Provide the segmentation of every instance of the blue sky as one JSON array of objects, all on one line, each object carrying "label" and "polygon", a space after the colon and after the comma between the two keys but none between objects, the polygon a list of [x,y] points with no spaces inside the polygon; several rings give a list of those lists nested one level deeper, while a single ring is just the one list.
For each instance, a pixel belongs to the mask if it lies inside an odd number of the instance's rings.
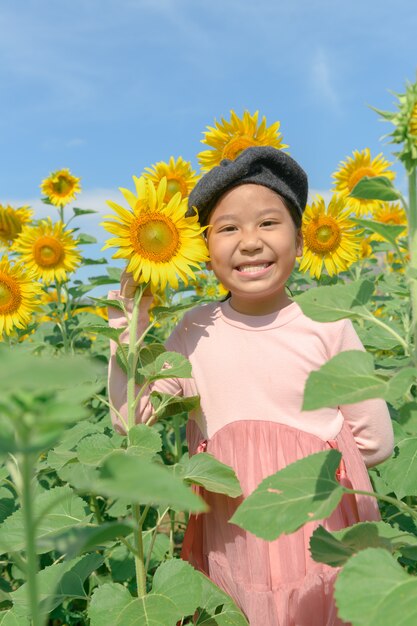
[{"label": "blue sky", "polygon": [[[203,147],[200,140],[206,127],[233,109],[240,115],[246,109],[266,116],[268,124],[280,119],[283,138],[291,153],[308,172],[312,191],[328,191],[332,186],[331,174],[354,149],[370,148],[373,155],[381,151],[389,158],[392,147],[381,143],[379,138],[390,130],[367,105],[393,110],[395,101],[390,91],[403,92],[406,79],[415,81],[417,65],[417,9],[414,0],[398,0],[394,3],[371,0],[171,0],[0,0],[0,151],[3,161],[0,170],[0,203],[31,204],[40,216],[54,211],[39,204],[39,183],[52,171],[65,166],[82,179],[83,190],[75,205],[107,213],[105,198],[122,199],[117,187],[132,187],[132,174],[139,175],[145,166],[180,155],[197,167],[196,155]],[[103,242],[106,237],[97,216],[86,220],[84,228]],[[406,183],[401,167],[395,166],[400,187]]]}]

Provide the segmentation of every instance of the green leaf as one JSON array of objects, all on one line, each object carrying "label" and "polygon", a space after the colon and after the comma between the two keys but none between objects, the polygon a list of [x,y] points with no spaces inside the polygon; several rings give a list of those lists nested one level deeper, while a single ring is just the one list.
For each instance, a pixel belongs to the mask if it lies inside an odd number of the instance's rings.
[{"label": "green leaf", "polygon": [[[34,502],[34,514],[36,520],[44,511],[48,511],[40,520],[37,530],[38,553],[48,552],[51,548],[51,539],[63,530],[88,523],[91,518],[84,501],[74,493],[69,484],[62,487],[55,487],[38,495]],[[24,550],[25,544],[24,519],[20,508],[4,521],[0,528],[0,553]]]},{"label": "green leaf", "polygon": [[180,474],[185,481],[191,484],[199,485],[212,492],[228,495],[233,498],[240,496],[242,492],[239,482],[233,469],[219,461],[212,455],[205,452],[194,455],[182,463],[179,464]]},{"label": "green leaf", "polygon": [[317,370],[310,372],[305,385],[302,410],[313,410],[325,407],[336,407],[342,404],[348,404],[374,398],[382,398],[390,402],[402,397],[408,390],[412,383],[416,380],[417,372],[416,368],[404,368],[387,381],[374,370],[373,358],[371,354],[361,350],[347,350],[336,355],[326,362]]},{"label": "green leaf", "polygon": [[94,237],[88,234],[83,233],[79,233],[77,238],[77,242],[78,244],[83,245],[97,243],[97,239]]},{"label": "green leaf", "polygon": [[199,305],[211,302],[211,299],[205,299],[195,298],[188,302],[176,304],[168,307],[154,307],[152,313],[158,320],[163,318],[170,317],[179,313],[183,313]]},{"label": "green leaf", "polygon": [[394,245],[397,239],[401,234],[408,227],[405,225],[400,225],[388,224],[366,219],[355,218],[351,218],[354,222],[363,227],[371,231],[380,235],[385,239]]},{"label": "green leaf", "polygon": [[82,265],[86,266],[107,264],[108,260],[104,257],[102,257],[97,259],[93,259],[84,257],[82,259]]},{"label": "green leaf", "polygon": [[200,396],[190,396],[186,397],[178,396],[174,396],[153,390],[150,395],[150,400],[153,407],[158,413],[158,419],[168,418],[183,412],[188,412],[199,407],[200,403]]},{"label": "green leaf", "polygon": [[114,522],[104,522],[99,526],[77,527],[73,527],[63,534],[57,536],[54,540],[54,548],[61,553],[66,555],[66,559],[71,559],[85,552],[100,548],[105,544],[121,537],[125,537],[131,534],[134,528],[130,523],[116,521]]},{"label": "green leaf", "polygon": [[159,566],[154,575],[152,593],[156,593],[168,598],[176,605],[178,612],[178,618],[188,615],[192,615],[199,605],[202,589],[201,579],[196,574],[196,572],[191,565],[180,559],[170,559]]},{"label": "green leaf", "polygon": [[73,207],[73,211],[74,215],[78,216],[82,215],[99,213],[98,212],[98,211],[90,209],[82,209],[77,207]]},{"label": "green leaf", "polygon": [[115,299],[110,299],[91,297],[91,301],[92,300],[99,306],[109,307],[113,307],[119,310],[124,312],[124,307],[123,303],[119,300]]},{"label": "green leaf", "polygon": [[414,626],[417,622],[417,578],[408,574],[386,550],[379,548],[369,548],[362,551],[348,561],[338,576],[335,587],[335,596],[340,616],[343,620],[351,622],[353,626],[390,626],[401,623],[401,626]]},{"label": "green leaf", "polygon": [[134,454],[147,460],[151,460],[154,455],[161,451],[162,447],[161,437],[156,430],[144,424],[138,424],[129,429],[129,446],[127,452],[130,454]]},{"label": "green leaf", "polygon": [[[368,322],[366,325],[365,329],[360,329],[359,335],[364,346],[370,346],[384,351],[391,350],[400,344],[399,340],[384,328]],[[398,326],[396,326],[392,323],[384,320],[385,324],[397,332],[400,337],[403,329]]]},{"label": "green leaf", "polygon": [[113,328],[103,324],[91,324],[83,327],[83,331],[92,333],[107,337],[112,340],[116,342],[119,340],[120,335],[124,332],[125,328]]},{"label": "green leaf", "polygon": [[[83,584],[87,577],[96,569],[101,566],[104,560],[103,556],[96,554],[89,554],[73,560],[52,565],[42,570],[37,574],[41,611],[44,613],[49,613],[66,599],[78,599],[87,600],[88,596],[84,588]],[[25,583],[15,592],[11,594],[16,612],[22,616],[30,615],[30,608],[27,590],[27,584]]]},{"label": "green leaf", "polygon": [[390,179],[384,176],[378,176],[370,177],[364,176],[356,185],[350,193],[349,196],[355,198],[388,201],[397,200],[401,198],[400,192],[395,189]]},{"label": "green leaf", "polygon": [[118,442],[114,442],[111,438],[103,434],[94,435],[88,436],[82,439],[77,449],[77,457],[81,463],[95,467],[101,464],[109,455],[119,448]]},{"label": "green leaf", "polygon": [[264,479],[255,491],[245,499],[236,511],[230,521],[264,539],[271,541],[284,533],[288,534],[295,531],[308,521],[318,520],[329,516],[338,504],[343,494],[344,490],[334,477],[341,458],[340,452],[333,450],[327,450],[309,456],[289,465],[275,474]]},{"label": "green leaf", "polygon": [[165,352],[157,356],[154,361],[143,367],[138,367],[138,372],[151,382],[159,379],[172,378],[191,378],[191,364],[184,356],[176,352]]},{"label": "green leaf", "polygon": [[249,626],[249,625],[243,614],[230,597],[216,585],[206,576],[200,572],[197,572],[202,584],[202,597],[199,606],[202,610],[196,623],[200,626]]},{"label": "green leaf", "polygon": [[378,467],[380,473],[384,480],[388,483],[399,499],[401,499],[406,496],[413,496],[417,495],[417,437],[408,437],[398,443],[395,448],[395,456],[390,458]]},{"label": "green leaf", "polygon": [[167,468],[139,457],[130,455],[122,451],[116,451],[105,460],[99,471],[98,477],[93,481],[90,487],[90,492],[111,497],[130,498],[131,502],[136,502],[140,504],[163,505],[184,510],[199,512],[207,509],[206,504],[186,487],[180,479],[172,475]]},{"label": "green leaf", "polygon": [[31,620],[30,622],[29,616],[24,617],[16,613],[15,609],[12,609],[0,612],[0,626],[30,626]]},{"label": "green leaf", "polygon": [[382,521],[380,522],[365,522],[356,524],[351,527],[332,533],[320,526],[314,531],[310,540],[310,550],[314,560],[336,567],[344,565],[350,557],[362,550],[370,547],[375,548],[383,548],[393,553],[404,546],[417,546],[417,537],[411,534],[403,532]]},{"label": "green leaf", "polygon": [[367,279],[364,279],[345,284],[338,284],[329,286],[317,287],[305,291],[301,294],[294,298],[301,308],[304,314],[316,321],[327,322],[335,321],[346,318],[355,318],[360,316],[362,307],[370,301],[374,290],[374,283]]},{"label": "green leaf", "polygon": [[[126,587],[115,583],[105,583],[94,590],[88,610],[88,616],[90,620],[90,626],[114,626],[117,618],[120,613],[133,599]],[[129,626],[129,622],[124,625]]]}]

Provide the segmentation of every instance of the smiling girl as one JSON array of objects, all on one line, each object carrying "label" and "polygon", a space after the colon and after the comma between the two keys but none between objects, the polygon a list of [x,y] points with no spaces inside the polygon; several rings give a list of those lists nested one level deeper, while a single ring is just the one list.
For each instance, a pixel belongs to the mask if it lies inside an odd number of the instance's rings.
[{"label": "smiling girl", "polygon": [[[230,294],[226,301],[207,304],[187,312],[166,342],[166,348],[184,354],[192,364],[193,379],[173,379],[155,382],[150,389],[183,396],[200,395],[200,407],[191,413],[187,426],[187,438],[190,454],[207,451],[234,468],[242,487],[243,497],[247,497],[265,477],[306,456],[332,447],[341,450],[344,465],[340,469],[356,490],[371,490],[366,468],[385,460],[392,452],[393,438],[390,416],[385,401],[377,399],[311,411],[301,411],[305,384],[309,375],[342,350],[365,350],[350,320],[322,323],[308,318],[286,292],[286,283],[303,248],[301,221],[307,198],[307,176],[300,166],[284,152],[270,147],[250,147],[232,161],[226,159],[202,177],[189,197],[189,215],[197,209],[201,225],[208,225],[207,238],[211,268]],[[333,584],[338,570],[311,560],[308,541],[319,522],[312,522],[292,534],[268,543],[228,522],[242,500],[212,493],[203,492],[211,511],[191,518],[184,541],[183,556],[234,598],[253,626],[331,626],[340,625],[333,599]],[[375,501],[363,496],[345,498],[329,518],[321,522],[329,530],[336,530],[359,521],[380,519]],[[115,361],[116,346],[112,343],[109,376],[109,391],[113,406],[126,416],[126,378]],[[109,297],[123,300],[129,311],[136,286],[131,277],[124,272],[120,292],[111,292]],[[146,421],[153,410],[145,397],[138,408],[137,421]],[[110,324],[115,327],[126,326],[126,320],[118,309],[110,309]],[[141,327],[146,325],[146,312],[152,297],[142,299]],[[123,428],[113,413],[115,428]]]}]

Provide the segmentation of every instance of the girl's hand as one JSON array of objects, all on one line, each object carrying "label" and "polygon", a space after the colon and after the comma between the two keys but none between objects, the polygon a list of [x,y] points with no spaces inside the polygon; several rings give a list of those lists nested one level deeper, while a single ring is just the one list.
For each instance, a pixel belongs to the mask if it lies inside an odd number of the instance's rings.
[{"label": "girl's hand", "polygon": [[[121,276],[120,296],[127,298],[133,298],[138,285],[134,280],[132,274],[124,269]],[[149,286],[144,291],[143,295],[148,296],[153,295]]]}]

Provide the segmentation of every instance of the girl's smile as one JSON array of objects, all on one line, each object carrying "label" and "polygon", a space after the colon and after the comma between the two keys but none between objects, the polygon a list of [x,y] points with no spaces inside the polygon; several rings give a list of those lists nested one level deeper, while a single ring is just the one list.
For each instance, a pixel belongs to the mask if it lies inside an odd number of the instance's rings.
[{"label": "girl's smile", "polygon": [[227,192],[220,198],[211,214],[207,241],[211,259],[209,265],[223,285],[231,292],[231,306],[239,312],[254,315],[264,315],[278,310],[291,302],[285,292],[285,283],[292,271],[296,257],[302,255],[302,239],[301,232],[297,231],[289,211],[280,196],[268,188],[260,185],[244,184]]}]

